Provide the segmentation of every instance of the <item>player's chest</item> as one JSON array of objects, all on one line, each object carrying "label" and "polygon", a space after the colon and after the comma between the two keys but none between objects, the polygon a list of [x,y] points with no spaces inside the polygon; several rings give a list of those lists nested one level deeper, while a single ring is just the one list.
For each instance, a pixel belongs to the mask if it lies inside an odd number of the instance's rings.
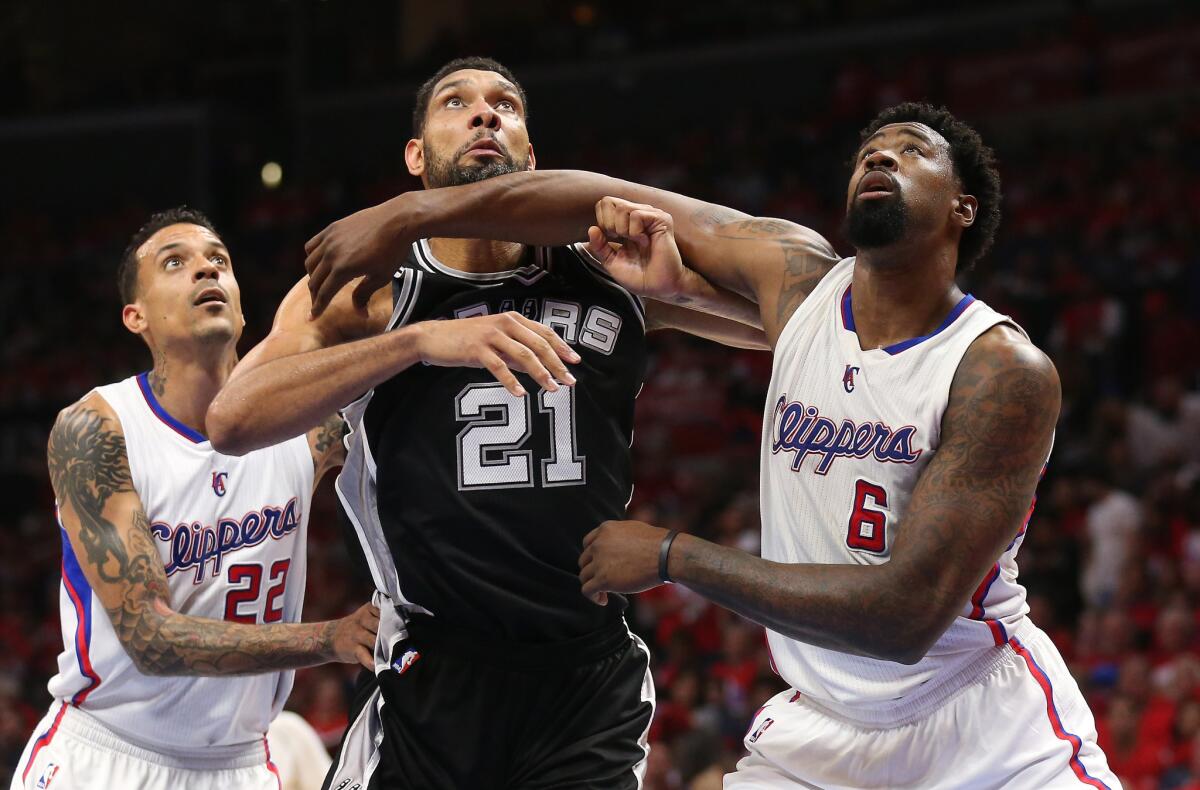
[{"label": "player's chest", "polygon": [[171,581],[178,577],[197,585],[215,578],[224,578],[232,565],[267,562],[270,558],[291,556],[296,541],[302,536],[309,496],[302,477],[274,456],[233,458],[213,453],[203,457],[173,459],[156,472],[151,483],[140,490],[147,517],[149,531]]}]

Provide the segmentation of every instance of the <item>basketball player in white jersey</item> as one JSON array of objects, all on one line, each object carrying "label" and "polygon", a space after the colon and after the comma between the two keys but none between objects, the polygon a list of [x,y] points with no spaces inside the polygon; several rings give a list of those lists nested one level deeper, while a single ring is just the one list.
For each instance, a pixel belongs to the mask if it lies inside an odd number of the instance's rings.
[{"label": "basketball player in white jersey", "polygon": [[[385,278],[384,249],[433,228],[445,236],[478,234],[548,245],[589,234],[591,250],[619,280],[645,295],[669,296],[681,259],[712,282],[756,301],[776,358],[765,412],[761,478],[762,558],[638,522],[607,522],[587,536],[580,560],[583,593],[603,605],[609,592],[633,592],[673,580],[767,627],[774,665],[793,688],[766,702],[746,736],[747,755],[725,787],[1028,788],[1119,786],[1096,742],[1094,719],[1054,645],[1029,619],[1015,559],[1051,447],[1060,403],[1059,377],[1050,361],[1011,320],[957,289],[955,274],[987,251],[999,221],[1000,187],[991,152],[970,127],[930,105],[903,104],[885,111],[865,129],[847,190],[846,234],[859,255],[841,260],[820,234],[785,221],[750,218],[728,209],[589,173],[522,173],[464,187],[405,195],[334,224],[309,243],[308,269],[317,312],[351,277]],[[604,237],[625,242],[619,253],[609,248]]]},{"label": "basketball player in white jersey", "polygon": [[312,431],[239,458],[214,452],[204,433],[206,408],[237,362],[236,344],[244,325],[230,254],[205,216],[189,208],[157,213],[134,236],[119,269],[125,327],[144,339],[155,357],[152,371],[98,388],[60,413],[49,438],[48,459],[63,547],[61,613],[64,647],[48,689],[56,700],[28,743],[15,773],[12,788],[145,788],[199,790],[237,788],[277,790],[281,784],[264,736],[289,694],[295,668],[335,661],[369,664],[379,612],[369,605],[338,621],[299,624],[305,583],[307,521],[313,485],[328,468],[341,463],[341,421],[334,418]]}]

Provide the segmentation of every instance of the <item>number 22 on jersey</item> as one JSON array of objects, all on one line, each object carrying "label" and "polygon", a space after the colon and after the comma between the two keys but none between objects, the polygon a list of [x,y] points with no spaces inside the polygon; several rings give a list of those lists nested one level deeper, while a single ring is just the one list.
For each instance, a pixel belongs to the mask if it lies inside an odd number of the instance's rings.
[{"label": "number 22 on jersey", "polygon": [[578,452],[575,425],[575,389],[564,386],[553,392],[541,389],[534,395],[514,396],[497,383],[468,385],[455,398],[455,417],[467,425],[457,434],[458,490],[468,490],[531,487],[535,486],[533,451],[521,449],[532,435],[532,400],[536,399],[540,419],[549,419],[551,432],[551,457],[540,460],[540,483],[542,487],[578,485],[585,483],[586,459]]}]

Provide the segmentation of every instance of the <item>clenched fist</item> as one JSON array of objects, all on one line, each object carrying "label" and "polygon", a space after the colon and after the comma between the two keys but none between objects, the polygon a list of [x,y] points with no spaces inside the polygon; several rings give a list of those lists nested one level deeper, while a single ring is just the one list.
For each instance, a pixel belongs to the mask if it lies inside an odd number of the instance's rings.
[{"label": "clenched fist", "polygon": [[631,593],[644,591],[661,583],[658,571],[658,557],[662,541],[669,531],[638,521],[606,521],[584,537],[582,553],[579,560],[582,593],[596,604],[607,605],[609,592]]}]

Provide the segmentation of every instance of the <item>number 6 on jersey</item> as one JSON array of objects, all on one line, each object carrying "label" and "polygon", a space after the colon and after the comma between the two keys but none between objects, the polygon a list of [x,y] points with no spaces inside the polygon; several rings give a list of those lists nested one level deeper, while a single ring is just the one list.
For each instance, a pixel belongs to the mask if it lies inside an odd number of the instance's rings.
[{"label": "number 6 on jersey", "polygon": [[846,541],[849,548],[884,555],[887,546],[886,537],[887,515],[884,511],[868,507],[868,499],[874,507],[888,508],[888,499],[886,491],[880,486],[859,478],[856,482],[852,509],[849,521]]}]

